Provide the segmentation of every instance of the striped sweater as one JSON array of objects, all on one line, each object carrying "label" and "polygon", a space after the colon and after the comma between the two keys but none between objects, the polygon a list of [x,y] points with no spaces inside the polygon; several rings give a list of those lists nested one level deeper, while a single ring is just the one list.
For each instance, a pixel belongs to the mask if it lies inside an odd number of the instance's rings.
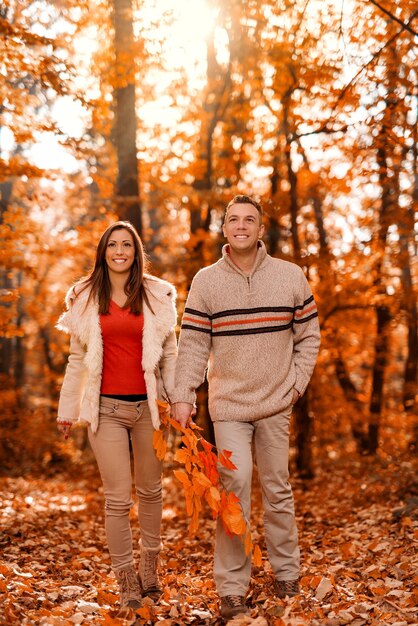
[{"label": "striped sweater", "polygon": [[174,391],[172,402],[194,403],[196,398],[195,390],[203,382],[206,370],[209,384],[209,410],[212,421],[253,421],[278,414],[290,408],[294,387],[303,395],[311,377],[317,356],[320,340],[317,310],[311,290],[301,268],[295,264],[274,258],[267,254],[264,244],[260,240],[255,264],[249,277],[230,260],[227,244],[223,248],[223,256],[217,263],[198,271],[192,283],[182,321]]}]

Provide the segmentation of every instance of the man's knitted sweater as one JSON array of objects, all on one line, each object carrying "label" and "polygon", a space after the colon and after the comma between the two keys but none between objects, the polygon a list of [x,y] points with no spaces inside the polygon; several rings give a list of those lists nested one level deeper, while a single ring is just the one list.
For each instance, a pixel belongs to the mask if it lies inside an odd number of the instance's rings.
[{"label": "man's knitted sweater", "polygon": [[255,264],[249,277],[230,260],[228,244],[223,247],[223,256],[217,263],[198,271],[192,283],[182,321],[176,370],[175,390],[171,398],[172,402],[194,403],[196,398],[195,390],[203,382],[206,370],[209,384],[209,410],[212,421],[253,421],[278,414],[290,408],[294,387],[303,395],[311,377],[317,356],[320,340],[317,310],[311,290],[301,268],[292,263],[274,258],[267,254],[264,244],[260,240]]}]

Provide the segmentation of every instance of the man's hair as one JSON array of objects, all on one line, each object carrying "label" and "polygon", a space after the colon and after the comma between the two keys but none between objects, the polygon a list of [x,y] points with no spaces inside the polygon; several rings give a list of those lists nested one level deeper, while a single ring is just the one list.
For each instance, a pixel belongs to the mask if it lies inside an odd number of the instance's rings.
[{"label": "man's hair", "polygon": [[227,213],[230,207],[236,204],[250,204],[256,208],[259,214],[261,223],[263,216],[263,211],[260,203],[253,198],[247,195],[236,195],[228,204],[226,208],[225,213],[224,220],[226,219]]}]

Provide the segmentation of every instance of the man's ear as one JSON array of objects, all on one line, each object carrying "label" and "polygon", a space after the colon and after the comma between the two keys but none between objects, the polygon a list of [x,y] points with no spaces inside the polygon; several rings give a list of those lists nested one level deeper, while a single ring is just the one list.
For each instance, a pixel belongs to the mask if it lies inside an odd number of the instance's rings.
[{"label": "man's ear", "polygon": [[259,236],[260,238],[264,235],[265,229],[265,227],[263,223],[260,226],[259,232]]},{"label": "man's ear", "polygon": [[225,224],[223,224],[222,227],[222,232],[224,237],[226,237],[225,228]]}]

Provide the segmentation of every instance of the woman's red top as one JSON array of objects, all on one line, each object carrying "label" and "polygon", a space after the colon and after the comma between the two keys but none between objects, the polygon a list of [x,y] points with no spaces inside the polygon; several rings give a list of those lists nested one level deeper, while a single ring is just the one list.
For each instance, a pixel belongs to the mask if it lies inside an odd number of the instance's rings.
[{"label": "woman's red top", "polygon": [[108,314],[100,315],[100,320],[104,351],[101,390],[102,394],[128,395],[141,394],[146,394],[146,388],[142,363],[142,335],[144,320],[142,315],[135,315],[128,309],[123,309],[111,299]]}]

